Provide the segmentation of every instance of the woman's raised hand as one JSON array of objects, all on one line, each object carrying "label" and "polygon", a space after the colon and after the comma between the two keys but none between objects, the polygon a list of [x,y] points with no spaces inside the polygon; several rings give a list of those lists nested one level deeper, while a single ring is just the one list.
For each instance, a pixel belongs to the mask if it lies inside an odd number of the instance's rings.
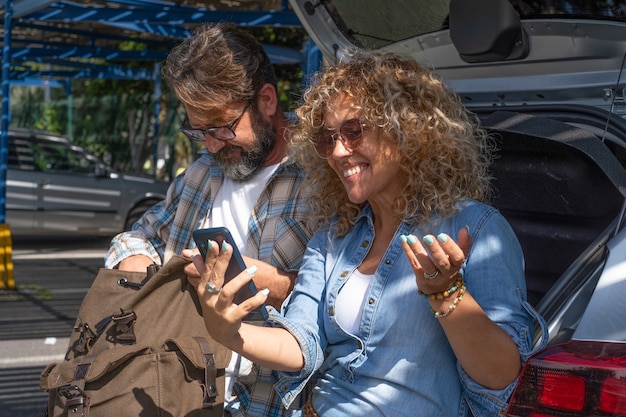
[{"label": "woman's raised hand", "polygon": [[467,226],[459,230],[456,242],[449,236],[443,233],[436,236],[430,235],[424,236],[421,241],[413,235],[401,236],[403,249],[414,271],[418,288],[425,294],[433,294],[450,288],[458,279],[458,274],[465,260],[471,246],[471,240]]}]

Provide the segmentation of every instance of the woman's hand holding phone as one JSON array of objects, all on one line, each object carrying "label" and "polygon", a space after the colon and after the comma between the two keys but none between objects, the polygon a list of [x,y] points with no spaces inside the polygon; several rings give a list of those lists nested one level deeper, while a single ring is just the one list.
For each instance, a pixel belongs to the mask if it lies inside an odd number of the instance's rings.
[{"label": "woman's hand holding phone", "polygon": [[[259,297],[254,297],[258,292],[252,278],[256,271],[256,267],[247,268],[227,228],[209,228],[194,231],[193,236],[201,255],[194,257],[193,263],[199,273],[199,279],[191,277],[190,282],[198,289],[202,287],[198,294],[208,292],[212,295],[220,291],[226,290],[222,298],[234,305],[241,306],[243,310],[247,310],[243,321],[261,325],[268,319],[268,313],[264,303],[257,304],[256,300],[266,300],[268,294],[263,294]],[[195,252],[188,250],[183,252],[183,256],[190,256]]]},{"label": "woman's hand holding phone", "polygon": [[[254,266],[247,269],[225,282],[224,275],[228,267],[234,248],[226,243],[218,245],[216,241],[208,240],[206,260],[197,254],[192,258],[192,262],[200,274],[200,280],[194,280],[202,308],[205,325],[210,334],[219,342],[233,349],[237,348],[238,335],[243,321],[248,321],[249,316],[255,316],[254,312],[261,308],[265,310],[263,304],[267,296],[265,291],[259,292],[254,296],[239,303],[234,302],[235,295],[239,293],[241,289],[246,287],[252,279],[256,270]],[[189,256],[194,253],[185,251],[183,255]]]}]

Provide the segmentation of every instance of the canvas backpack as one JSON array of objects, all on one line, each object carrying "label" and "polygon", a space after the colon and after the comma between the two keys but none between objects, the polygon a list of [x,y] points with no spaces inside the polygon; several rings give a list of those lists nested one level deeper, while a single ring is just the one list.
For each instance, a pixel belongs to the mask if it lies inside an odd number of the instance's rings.
[{"label": "canvas backpack", "polygon": [[229,363],[231,352],[214,341],[206,331],[196,291],[188,283],[182,268],[190,261],[177,255],[156,272],[156,268],[147,274],[101,268],[81,304],[64,361],[47,365],[40,377],[40,388],[49,392],[47,415],[51,417],[69,416],[100,417],[194,417],[223,415],[224,369]]}]

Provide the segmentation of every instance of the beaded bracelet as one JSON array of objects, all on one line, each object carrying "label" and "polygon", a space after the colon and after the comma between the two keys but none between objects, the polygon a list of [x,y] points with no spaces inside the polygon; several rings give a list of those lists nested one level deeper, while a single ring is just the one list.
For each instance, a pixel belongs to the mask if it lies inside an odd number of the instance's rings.
[{"label": "beaded bracelet", "polygon": [[456,279],[453,285],[449,288],[443,291],[438,292],[430,294],[427,294],[422,291],[418,289],[418,294],[427,297],[431,301],[441,300],[449,298],[451,294],[455,293],[463,284],[463,278],[461,274],[457,272]]},{"label": "beaded bracelet", "polygon": [[446,317],[450,314],[456,309],[458,305],[461,301],[466,290],[465,284],[461,284],[461,287],[459,293],[448,307],[446,311],[439,312],[431,308],[431,312],[433,313],[434,317],[438,319]]}]

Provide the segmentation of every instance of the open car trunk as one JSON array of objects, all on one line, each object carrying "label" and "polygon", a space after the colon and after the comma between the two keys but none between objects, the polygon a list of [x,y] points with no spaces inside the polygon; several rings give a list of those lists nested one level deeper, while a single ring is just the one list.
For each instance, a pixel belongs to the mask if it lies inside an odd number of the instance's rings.
[{"label": "open car trunk", "polygon": [[[492,170],[494,190],[493,203],[509,221],[518,236],[525,255],[528,298],[548,322],[553,322],[555,313],[562,312],[566,303],[571,302],[573,297],[587,297],[574,305],[586,305],[592,291],[580,291],[582,287],[593,287],[600,275],[595,272],[606,259],[606,242],[617,232],[619,223],[623,221],[626,196],[626,172],[622,166],[625,153],[623,141],[602,139],[596,133],[612,138],[623,137],[626,124],[623,119],[615,117],[607,124],[608,112],[576,108],[567,111],[548,107],[528,108],[507,108],[476,109],[484,126],[495,136],[498,149]],[[553,341],[568,340],[574,329],[565,325]]]}]

